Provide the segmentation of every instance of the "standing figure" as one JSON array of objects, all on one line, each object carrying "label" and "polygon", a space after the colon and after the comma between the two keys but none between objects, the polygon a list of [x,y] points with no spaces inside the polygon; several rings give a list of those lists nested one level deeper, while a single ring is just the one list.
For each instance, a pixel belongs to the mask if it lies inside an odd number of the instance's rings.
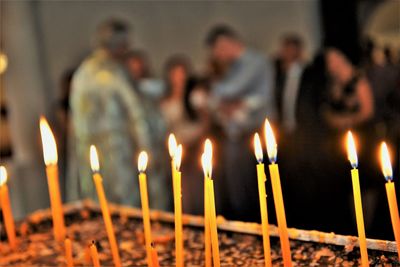
[{"label": "standing figure", "polygon": [[258,218],[259,214],[257,195],[257,186],[251,142],[254,132],[261,128],[265,115],[274,120],[275,114],[275,109],[272,84],[273,78],[270,64],[261,54],[251,49],[246,48],[236,32],[230,26],[220,25],[213,28],[207,36],[206,43],[210,50],[212,59],[221,68],[225,70],[224,74],[213,83],[211,94],[211,106],[217,122],[222,129],[223,133],[221,140],[221,158],[217,161],[223,163],[223,178],[219,187],[225,191],[220,194],[226,204],[223,208],[226,215],[232,219],[251,220]]},{"label": "standing figure", "polygon": [[138,186],[135,176],[136,170],[134,160],[139,151],[149,147],[149,133],[148,126],[144,118],[141,101],[133,89],[124,66],[125,55],[128,49],[128,27],[124,22],[117,20],[109,20],[99,26],[98,33],[98,48],[84,61],[76,72],[73,79],[71,99],[72,118],[76,142],[76,151],[79,164],[79,180],[69,179],[68,191],[80,190],[80,198],[95,197],[95,191],[92,179],[89,161],[89,148],[91,144],[95,145],[98,149],[104,186],[109,201],[129,205],[140,205],[140,200]]}]

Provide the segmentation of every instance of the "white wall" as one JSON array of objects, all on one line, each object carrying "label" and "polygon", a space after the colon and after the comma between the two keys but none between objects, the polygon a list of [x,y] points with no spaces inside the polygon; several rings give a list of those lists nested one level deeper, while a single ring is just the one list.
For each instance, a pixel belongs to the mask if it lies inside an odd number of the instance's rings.
[{"label": "white wall", "polygon": [[225,22],[234,26],[250,44],[267,54],[272,53],[275,49],[280,36],[284,32],[297,32],[303,35],[307,43],[307,52],[313,52],[319,45],[320,36],[318,8],[318,1],[252,1],[242,2],[208,1],[200,2],[156,1],[121,1],[103,2],[81,1],[42,1],[38,3],[39,21],[43,35],[42,39],[52,88],[55,90],[62,72],[69,66],[76,64],[82,55],[90,49],[93,33],[99,22],[111,16],[121,17],[130,22],[133,27],[132,41],[135,47],[142,48],[148,51],[157,74],[161,72],[163,63],[169,55],[179,52],[187,53],[193,60],[196,68],[200,69],[205,61],[205,55],[204,38],[210,26],[216,23]]}]

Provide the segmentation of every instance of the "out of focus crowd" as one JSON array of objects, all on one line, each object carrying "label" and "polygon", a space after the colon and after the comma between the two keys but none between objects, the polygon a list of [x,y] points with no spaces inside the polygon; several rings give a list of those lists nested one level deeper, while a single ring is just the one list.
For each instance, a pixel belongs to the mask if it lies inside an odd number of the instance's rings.
[{"label": "out of focus crowd", "polygon": [[[145,51],[132,49],[128,39],[129,25],[117,19],[111,19],[100,25],[97,34],[97,46],[78,67],[66,72],[61,83],[62,92],[57,111],[62,130],[58,138],[65,168],[65,190],[68,200],[96,198],[89,162],[89,145],[94,144],[98,149],[106,194],[110,201],[135,206],[140,206],[136,166],[137,155],[142,149],[149,152],[149,187],[151,208],[172,210],[170,165],[166,142],[169,133],[174,133],[179,143],[183,144],[182,183],[183,209],[185,213],[203,214],[203,176],[200,164],[200,157],[204,141],[208,136],[214,143],[214,172],[217,212],[227,218],[248,221],[259,221],[259,212],[255,160],[252,139],[255,132],[262,133],[263,120],[267,117],[272,121],[278,142],[278,157],[289,227],[334,231],[342,233],[356,233],[352,209],[350,167],[345,154],[343,138],[345,132],[350,129],[358,136],[359,157],[367,233],[372,237],[383,237],[391,232],[383,181],[375,151],[380,141],[385,139],[398,154],[400,143],[400,69],[399,48],[376,46],[370,39],[364,43],[362,60],[357,62],[341,47],[326,45],[310,60],[306,60],[304,53],[306,45],[301,35],[292,33],[282,35],[278,52],[269,57],[248,46],[237,31],[228,25],[219,24],[212,28],[204,39],[209,56],[205,58],[207,69],[195,72],[189,55],[180,54],[172,55],[166,62],[162,76],[154,75],[149,54]],[[269,198],[268,205],[271,222],[275,223],[273,201]],[[267,194],[271,195],[270,185],[267,181]]]}]

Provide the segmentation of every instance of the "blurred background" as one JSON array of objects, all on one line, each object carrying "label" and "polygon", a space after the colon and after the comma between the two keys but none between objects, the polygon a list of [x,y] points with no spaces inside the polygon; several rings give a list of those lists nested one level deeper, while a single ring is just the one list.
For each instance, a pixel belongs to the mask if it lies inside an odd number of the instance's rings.
[{"label": "blurred background", "polygon": [[[89,144],[98,146],[107,195],[110,201],[139,207],[136,162],[138,153],[144,148],[150,153],[149,174],[150,206],[159,209],[172,210],[170,163],[167,145],[168,134],[173,132],[183,146],[182,181],[183,209],[185,213],[202,214],[203,179],[200,158],[205,138],[210,137],[215,148],[214,173],[218,213],[229,219],[259,222],[259,206],[252,135],[257,131],[263,136],[263,123],[266,116],[272,121],[278,143],[278,155],[288,226],[356,235],[349,164],[344,145],[344,135],[350,128],[357,138],[360,175],[367,237],[394,240],[378,156],[378,145],[383,140],[387,141],[391,151],[396,187],[399,194],[400,107],[400,2],[387,0],[316,1],[109,1],[1,1],[0,84],[0,162],[8,168],[13,210],[17,218],[49,205],[39,129],[39,115],[46,116],[55,134],[58,147],[60,176],[64,202],[95,197],[89,163]],[[267,179],[268,209],[271,223],[275,223],[274,208],[270,183]]]}]

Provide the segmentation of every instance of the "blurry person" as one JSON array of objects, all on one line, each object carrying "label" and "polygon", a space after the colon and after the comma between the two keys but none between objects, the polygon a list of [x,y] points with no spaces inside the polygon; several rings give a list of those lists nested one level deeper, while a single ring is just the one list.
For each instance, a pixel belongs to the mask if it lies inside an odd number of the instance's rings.
[{"label": "blurry person", "polygon": [[79,180],[70,181],[69,192],[75,190],[80,193],[79,198],[96,198],[96,193],[93,182],[89,159],[89,149],[92,144],[96,146],[99,155],[100,171],[104,178],[103,182],[107,197],[110,202],[132,205],[140,205],[140,199],[137,180],[134,178],[137,172],[136,165],[137,156],[140,150],[150,148],[149,129],[144,116],[141,102],[131,85],[124,68],[124,60],[129,47],[128,36],[128,26],[125,22],[115,19],[110,19],[100,25],[97,34],[97,42],[98,46],[93,52],[81,65],[73,77],[71,100],[72,119],[75,133],[77,154],[79,165]]},{"label": "blurry person", "polygon": [[224,162],[223,171],[223,180],[221,180],[219,197],[223,197],[224,213],[232,219],[249,220],[258,219],[257,185],[254,170],[254,153],[250,145],[254,132],[260,129],[266,116],[271,119],[275,119],[275,109],[273,93],[273,79],[270,65],[263,55],[246,47],[235,30],[226,25],[217,25],[211,29],[207,36],[206,41],[211,57],[218,66],[225,70],[223,75],[212,84],[211,98],[211,104],[217,123],[222,127],[224,135],[221,139],[222,157],[218,162]]},{"label": "blurry person", "polygon": [[[150,61],[148,56],[145,51],[139,50],[132,50],[127,53],[125,62],[132,81],[134,85],[134,89],[140,92],[142,96],[146,98],[150,101],[158,102],[162,97],[165,91],[165,87],[163,83],[159,79],[155,79],[152,74]],[[152,104],[158,104],[157,102]]]},{"label": "blurry person", "polygon": [[303,55],[304,51],[303,42],[302,38],[296,34],[288,34],[282,37],[279,53],[275,61],[275,93],[278,115],[278,121],[281,126],[280,129],[288,134],[292,133],[295,129],[297,123],[296,118],[297,114],[296,112],[301,79],[304,67]]},{"label": "blurry person", "polygon": [[148,56],[146,52],[141,50],[131,50],[133,51],[129,51],[127,55],[127,59],[126,63],[129,71],[133,77],[134,81],[139,81],[143,79],[151,78],[152,76],[151,68]]},{"label": "blurry person", "polygon": [[327,124],[332,128],[339,130],[344,130],[354,128],[362,125],[370,121],[374,114],[374,101],[370,85],[365,76],[358,71],[346,57],[343,53],[336,49],[331,48],[326,51],[325,58],[328,77],[328,83],[327,102],[323,109],[323,115]]}]

